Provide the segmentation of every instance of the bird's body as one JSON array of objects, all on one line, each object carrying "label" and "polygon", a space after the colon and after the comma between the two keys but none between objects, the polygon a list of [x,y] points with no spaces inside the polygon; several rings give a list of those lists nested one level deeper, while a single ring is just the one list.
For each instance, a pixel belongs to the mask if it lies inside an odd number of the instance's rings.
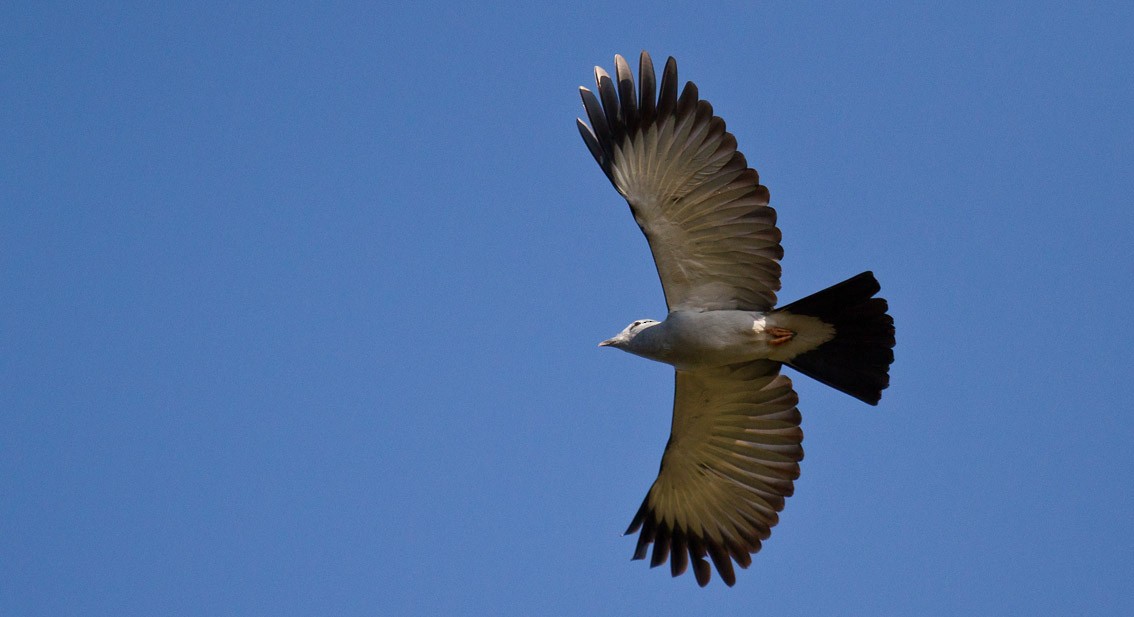
[{"label": "bird's body", "polygon": [[831,326],[813,317],[782,312],[766,313],[736,310],[692,311],[678,310],[670,313],[663,322],[640,320],[641,326],[624,330],[625,336],[604,341],[602,346],[613,346],[642,357],[672,365],[675,369],[689,371],[765,359],[786,361],[797,355],[816,348],[835,335]]},{"label": "bird's body", "polygon": [[692,565],[698,584],[705,586],[711,577],[710,559],[727,585],[736,583],[733,563],[746,568],[778,520],[785,498],[792,494],[803,454],[798,401],[790,380],[780,372],[784,364],[869,404],[877,404],[889,382],[888,369],[893,359],[894,327],[872,272],[863,273],[783,307],[775,307],[780,283],[781,236],[767,190],[736,146],[736,141],[690,81],[678,94],[676,62],[670,57],[658,84],[649,54],[642,52],[638,88],[624,58],[616,56],[616,80],[596,66],[597,95],[582,87],[581,92],[590,125],[579,119],[578,128],[588,148],[612,184],[627,201],[651,248],[669,311],[664,321],[638,320],[602,344],[675,366],[675,389],[671,435],[657,477],[626,533],[639,533],[634,559],[646,558],[652,544],[651,567],[668,561],[674,577]]}]

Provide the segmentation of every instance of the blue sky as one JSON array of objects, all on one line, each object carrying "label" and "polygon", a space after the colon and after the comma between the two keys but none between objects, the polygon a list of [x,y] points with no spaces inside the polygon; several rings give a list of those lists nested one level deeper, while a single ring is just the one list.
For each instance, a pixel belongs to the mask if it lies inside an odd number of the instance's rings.
[{"label": "blue sky", "polygon": [[[684,615],[720,611],[784,615],[1133,613],[1134,417],[1131,410],[1134,151],[1134,10],[1129,3],[721,3],[598,3],[384,6],[379,3],[195,3],[191,6],[40,3],[0,10],[0,615]],[[678,59],[680,78],[695,80],[769,187],[785,240],[783,302],[872,268],[890,302],[899,333],[891,386],[876,409],[798,376],[807,459],[779,527],[734,588],[696,583],[629,560],[635,541],[620,536],[654,477],[668,431],[673,379],[669,367],[594,346],[637,317],[663,317],[663,299],[644,240],[575,132],[579,85],[592,85],[592,66],[644,50]]]}]

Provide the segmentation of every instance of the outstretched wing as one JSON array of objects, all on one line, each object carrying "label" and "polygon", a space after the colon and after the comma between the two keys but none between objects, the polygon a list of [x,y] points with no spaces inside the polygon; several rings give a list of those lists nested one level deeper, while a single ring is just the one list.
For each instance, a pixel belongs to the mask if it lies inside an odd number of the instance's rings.
[{"label": "outstretched wing", "polygon": [[774,210],[768,206],[770,195],[737,147],[736,141],[707,101],[699,100],[697,87],[689,81],[678,97],[676,61],[671,57],[666,62],[656,100],[654,69],[649,55],[643,51],[640,61],[638,92],[626,60],[616,55],[616,85],[602,68],[595,67],[598,97],[585,87],[580,89],[590,126],[578,119],[578,128],[589,149],[617,190],[625,197],[652,250],[669,309],[706,310],[733,309],[766,311],[774,307],[780,284],[781,235]]},{"label": "outstretched wing", "polygon": [[722,579],[731,587],[736,581],[732,561],[746,569],[775,524],[799,474],[799,462],[803,457],[798,399],[789,378],[779,374],[779,363],[764,360],[693,372],[677,371],[672,429],[658,475],[626,533],[640,532],[633,559],[644,559],[652,542],[651,568],[669,560],[673,577],[683,573],[691,561],[698,584],[705,587],[712,573],[705,556],[710,557]]}]

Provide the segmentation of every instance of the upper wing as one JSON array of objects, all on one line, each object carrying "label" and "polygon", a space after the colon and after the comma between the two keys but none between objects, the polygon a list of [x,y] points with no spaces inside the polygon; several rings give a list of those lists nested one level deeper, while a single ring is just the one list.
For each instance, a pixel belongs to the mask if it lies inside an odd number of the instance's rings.
[{"label": "upper wing", "polygon": [[798,399],[789,378],[779,374],[779,362],[759,361],[694,372],[677,371],[672,431],[656,479],[626,533],[641,530],[633,559],[642,559],[653,542],[652,568],[670,559],[672,576],[683,574],[691,558],[698,585],[705,586],[710,578],[710,568],[704,557],[710,557],[723,580],[731,587],[736,579],[731,559],[745,569],[776,523],[786,497],[791,495],[803,456]]},{"label": "upper wing", "polygon": [[665,65],[656,102],[654,71],[649,54],[642,52],[639,71],[640,85],[637,100],[633,77],[624,58],[616,56],[617,87],[603,69],[595,67],[599,97],[585,88],[580,88],[590,125],[576,120],[584,141],[617,190],[628,200],[635,219],[648,239],[670,309],[715,310],[719,309],[768,310],[774,307],[780,284],[781,235],[774,210],[768,206],[769,194],[736,146],[736,141],[707,101],[699,100],[696,86],[689,81],[678,98],[676,62],[671,56]]}]

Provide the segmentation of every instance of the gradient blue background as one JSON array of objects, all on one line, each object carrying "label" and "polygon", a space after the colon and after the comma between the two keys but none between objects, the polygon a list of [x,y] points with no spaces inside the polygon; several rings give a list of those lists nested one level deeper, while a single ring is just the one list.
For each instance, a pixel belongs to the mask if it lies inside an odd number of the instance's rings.
[{"label": "gradient blue background", "polygon": [[[139,4],[9,3],[0,17],[0,615],[784,615],[1129,614],[1134,612],[1134,421],[1131,407],[1134,196],[1134,9],[1128,1],[1067,8],[1061,3],[589,3],[381,6],[377,3]],[[636,318],[664,316],[660,288],[642,236],[576,134],[577,86],[592,84],[592,66],[643,50],[678,57],[681,79],[695,79],[772,191],[785,245],[783,302],[871,268],[881,281],[899,329],[892,385],[876,409],[798,376],[808,459],[779,526],[733,590],[629,562],[634,540],[620,536],[653,478],[670,427],[671,369],[594,345]]]}]

